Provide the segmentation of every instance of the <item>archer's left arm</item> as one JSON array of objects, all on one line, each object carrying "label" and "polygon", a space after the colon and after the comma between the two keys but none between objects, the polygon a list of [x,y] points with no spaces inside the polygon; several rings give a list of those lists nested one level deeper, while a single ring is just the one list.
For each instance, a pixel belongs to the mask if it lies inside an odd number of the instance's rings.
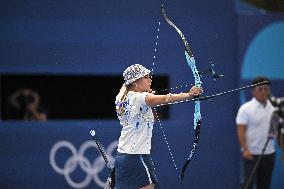
[{"label": "archer's left arm", "polygon": [[194,86],[189,90],[191,91],[183,93],[177,94],[172,94],[170,93],[166,95],[157,95],[149,93],[146,97],[146,104],[151,107],[159,105],[173,103],[182,101],[191,99],[196,96],[198,96],[203,92],[202,88]]}]

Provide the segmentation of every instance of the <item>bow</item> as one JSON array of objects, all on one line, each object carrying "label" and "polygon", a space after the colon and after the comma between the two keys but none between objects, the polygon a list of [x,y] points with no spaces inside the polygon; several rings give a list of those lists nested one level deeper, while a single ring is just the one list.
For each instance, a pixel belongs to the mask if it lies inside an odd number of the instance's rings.
[{"label": "bow", "polygon": [[[167,16],[164,8],[162,4],[161,7],[161,12],[164,18],[168,24],[174,28],[181,38],[183,43],[184,43],[185,49],[185,54],[188,65],[191,69],[195,80],[195,86],[200,87],[201,87],[202,83],[200,77],[200,75],[196,67],[194,57],[189,45],[185,37],[180,30]],[[193,144],[188,157],[184,164],[180,173],[180,178],[181,182],[183,182],[184,176],[184,174],[189,163],[193,157],[198,145],[200,133],[201,125],[201,121],[200,102],[198,99],[196,102],[195,100],[194,120],[194,128],[195,132],[193,142]]]}]

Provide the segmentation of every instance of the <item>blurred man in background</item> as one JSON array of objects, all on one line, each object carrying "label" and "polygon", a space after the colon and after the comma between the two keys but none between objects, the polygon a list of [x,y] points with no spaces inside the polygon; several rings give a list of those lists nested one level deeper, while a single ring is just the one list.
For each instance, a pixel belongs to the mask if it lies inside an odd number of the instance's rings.
[{"label": "blurred man in background", "polygon": [[[236,119],[237,129],[237,133],[241,149],[243,159],[244,173],[244,182],[242,188],[247,189],[247,188],[252,189],[255,182],[258,189],[269,189],[271,181],[275,160],[275,143],[273,138],[276,134],[276,130],[271,127],[271,119],[275,109],[269,100],[270,91],[270,87],[266,84],[267,85],[255,86],[252,90],[253,98],[249,101],[243,104],[238,111]],[[258,82],[268,81],[268,79],[264,77],[257,77],[253,82],[253,84],[260,83]]]}]

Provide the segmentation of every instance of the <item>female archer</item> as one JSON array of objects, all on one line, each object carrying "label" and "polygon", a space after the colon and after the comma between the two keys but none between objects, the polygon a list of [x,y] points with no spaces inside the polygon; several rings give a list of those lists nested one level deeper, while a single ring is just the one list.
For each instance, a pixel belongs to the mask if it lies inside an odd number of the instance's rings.
[{"label": "female archer", "polygon": [[157,179],[154,172],[154,168],[150,156],[152,132],[154,121],[153,113],[151,107],[192,99],[194,97],[199,95],[203,92],[202,88],[194,86],[189,90],[191,91],[178,94],[156,95],[152,93],[151,86],[152,80],[150,76],[151,71],[139,64],[135,64],[128,67],[123,73],[124,83],[120,90],[119,94],[116,97],[116,109],[118,118],[122,127],[121,133],[118,146],[117,153],[115,160],[115,181],[116,189],[151,189],[158,188]]}]

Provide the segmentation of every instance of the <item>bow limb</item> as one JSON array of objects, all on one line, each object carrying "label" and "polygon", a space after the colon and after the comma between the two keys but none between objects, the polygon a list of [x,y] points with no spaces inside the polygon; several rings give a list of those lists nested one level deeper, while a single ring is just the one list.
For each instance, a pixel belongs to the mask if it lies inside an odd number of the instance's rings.
[{"label": "bow limb", "polygon": [[[183,182],[186,169],[189,163],[193,157],[196,150],[198,146],[199,139],[201,127],[201,121],[202,117],[201,116],[200,105],[200,101],[198,100],[199,101],[195,101],[194,123],[194,128],[195,132],[193,142],[192,149],[191,147],[190,153],[182,168],[180,175],[180,179],[182,183]],[[188,65],[190,66],[194,76],[196,86],[201,87],[202,83],[200,79],[200,76],[196,67],[194,57],[189,57],[189,56],[186,51],[185,53]]]},{"label": "bow limb", "polygon": [[189,45],[185,37],[181,31],[167,16],[163,5],[161,5],[161,13],[162,13],[164,18],[168,24],[174,28],[181,38],[184,44],[186,51],[190,57],[193,57],[193,55]]},{"label": "bow limb", "polygon": [[[195,86],[201,87],[202,84],[199,73],[196,67],[194,57],[189,45],[185,37],[181,31],[167,16],[164,8],[162,4],[161,9],[161,11],[167,23],[174,28],[181,38],[185,47],[185,54],[187,62],[191,69],[195,80]],[[201,124],[201,122],[200,101],[195,101],[194,120],[194,128],[195,132],[193,142],[193,144],[188,157],[182,168],[180,175],[181,182],[182,182],[184,178],[184,174],[188,165],[192,158],[193,157],[198,145],[200,132]]]}]

